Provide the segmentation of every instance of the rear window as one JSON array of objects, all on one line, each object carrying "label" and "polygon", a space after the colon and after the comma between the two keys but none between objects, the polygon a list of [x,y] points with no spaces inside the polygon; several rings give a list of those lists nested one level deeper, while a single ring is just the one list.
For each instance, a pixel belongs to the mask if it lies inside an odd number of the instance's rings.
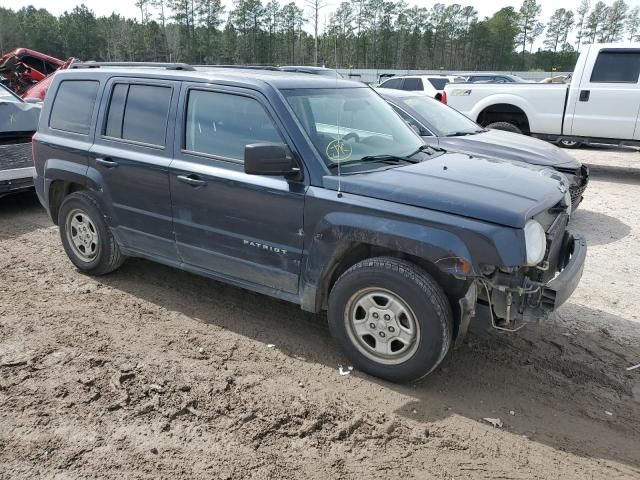
[{"label": "rear window", "polygon": [[637,83],[640,73],[640,52],[632,51],[602,51],[599,54],[595,63],[591,77],[591,82],[598,83]]},{"label": "rear window", "polygon": [[64,80],[59,87],[52,108],[50,119],[50,127],[54,129],[80,134],[88,135],[90,128],[91,118],[98,91],[99,82],[95,81],[79,80]]},{"label": "rear window", "polygon": [[104,134],[110,137],[133,141],[156,146],[164,146],[166,133],[168,115],[170,106],[172,91],[171,87],[153,85],[125,84],[116,84],[113,89],[110,102]]},{"label": "rear window", "polygon": [[402,88],[403,90],[412,91],[419,91],[424,90],[422,80],[418,78],[406,78]]},{"label": "rear window", "polygon": [[433,87],[437,90],[444,90],[445,86],[449,83],[449,80],[445,78],[430,78],[429,81]]}]

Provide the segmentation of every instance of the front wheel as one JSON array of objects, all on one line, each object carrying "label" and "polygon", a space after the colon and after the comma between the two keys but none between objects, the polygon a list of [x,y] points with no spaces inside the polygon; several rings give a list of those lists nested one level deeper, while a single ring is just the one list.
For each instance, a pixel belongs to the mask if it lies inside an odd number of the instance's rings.
[{"label": "front wheel", "polygon": [[438,284],[430,275],[411,263],[396,258],[379,257],[359,262],[344,273],[333,287],[330,294],[328,315],[330,330],[344,352],[358,369],[375,376],[396,382],[406,382],[418,380],[433,371],[443,360],[451,345],[453,318],[448,299]]}]

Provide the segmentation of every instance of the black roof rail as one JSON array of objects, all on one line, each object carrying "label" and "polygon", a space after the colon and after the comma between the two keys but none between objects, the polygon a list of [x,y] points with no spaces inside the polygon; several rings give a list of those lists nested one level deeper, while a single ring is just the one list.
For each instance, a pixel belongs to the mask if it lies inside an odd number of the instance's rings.
[{"label": "black roof rail", "polygon": [[212,64],[201,64],[199,65],[193,65],[193,67],[214,68],[242,69],[260,70],[273,71],[283,71],[279,67],[273,66],[248,65],[234,65]]},{"label": "black roof rail", "polygon": [[113,67],[135,67],[158,68],[163,68],[169,70],[178,70],[193,71],[195,70],[193,66],[185,63],[172,63],[150,62],[102,62],[84,61],[86,62],[72,63],[69,68],[73,69],[88,68]]}]

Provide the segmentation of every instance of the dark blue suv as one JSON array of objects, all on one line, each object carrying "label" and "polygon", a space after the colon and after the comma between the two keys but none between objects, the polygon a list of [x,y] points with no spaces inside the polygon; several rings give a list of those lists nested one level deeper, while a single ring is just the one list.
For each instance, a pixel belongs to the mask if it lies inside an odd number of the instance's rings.
[{"label": "dark blue suv", "polygon": [[44,106],[34,143],[36,192],[59,230],[67,255],[80,271],[99,276],[117,269],[127,256],[142,257],[300,304],[308,312],[327,310],[331,332],[358,369],[394,381],[411,381],[430,373],[442,360],[451,346],[463,338],[473,316],[485,312],[497,328],[513,330],[554,310],[571,295],[581,276],[586,253],[584,238],[567,230],[569,197],[563,178],[552,171],[445,151],[427,146],[376,92],[362,84],[339,79],[285,72],[163,65],[80,64],[55,76]]}]

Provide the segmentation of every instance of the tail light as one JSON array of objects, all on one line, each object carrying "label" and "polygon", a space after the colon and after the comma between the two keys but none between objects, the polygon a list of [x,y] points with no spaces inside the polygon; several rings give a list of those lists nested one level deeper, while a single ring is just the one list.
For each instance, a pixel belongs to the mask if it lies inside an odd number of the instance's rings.
[{"label": "tail light", "polygon": [[447,96],[446,91],[443,91],[440,100],[441,102],[446,105],[447,103]]}]

